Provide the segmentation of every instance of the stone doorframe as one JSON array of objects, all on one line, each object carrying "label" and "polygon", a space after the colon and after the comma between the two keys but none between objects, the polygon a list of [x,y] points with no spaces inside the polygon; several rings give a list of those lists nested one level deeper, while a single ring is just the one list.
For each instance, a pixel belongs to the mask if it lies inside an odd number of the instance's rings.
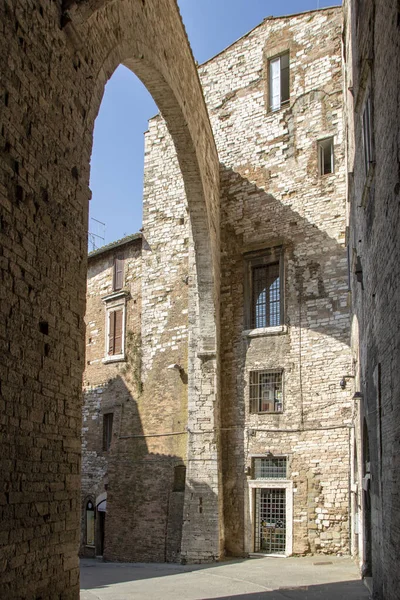
[{"label": "stone doorframe", "polygon": [[[259,489],[285,489],[286,493],[286,533],[285,556],[291,556],[293,552],[293,482],[289,480],[284,479],[280,480],[249,480],[247,483],[248,490],[245,494],[245,500],[247,500],[248,506],[247,513],[248,517],[245,522],[245,552],[249,554],[254,554],[254,533],[255,495],[254,490]],[[257,555],[262,554],[257,552]]]}]

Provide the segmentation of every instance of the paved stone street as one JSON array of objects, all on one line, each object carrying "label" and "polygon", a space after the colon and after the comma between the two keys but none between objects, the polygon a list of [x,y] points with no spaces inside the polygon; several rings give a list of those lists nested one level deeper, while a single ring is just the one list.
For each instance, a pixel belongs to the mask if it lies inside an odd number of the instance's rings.
[{"label": "paved stone street", "polygon": [[232,560],[213,565],[193,565],[129,563],[106,563],[92,559],[81,560],[81,600],[177,600],[212,600],[216,599],[249,600],[366,600],[370,598],[368,590],[359,579],[355,564],[348,558],[314,556],[302,558],[258,558],[243,560]]}]

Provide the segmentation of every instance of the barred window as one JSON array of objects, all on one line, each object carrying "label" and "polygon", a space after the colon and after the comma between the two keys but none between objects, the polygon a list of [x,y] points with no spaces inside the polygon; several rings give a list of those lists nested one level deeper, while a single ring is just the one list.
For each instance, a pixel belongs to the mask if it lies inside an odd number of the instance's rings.
[{"label": "barred window", "polygon": [[287,457],[267,457],[265,458],[253,458],[253,479],[287,479]]},{"label": "barred window", "polygon": [[278,326],[281,322],[280,272],[279,262],[266,265],[260,265],[252,267],[252,327],[256,328]]},{"label": "barred window", "polygon": [[245,292],[246,296],[246,321],[247,327],[252,329],[273,327],[283,325],[283,251],[281,247],[275,247],[265,251],[263,254],[250,254],[246,256],[247,272]]},{"label": "barred window", "polygon": [[270,413],[283,412],[283,374],[281,370],[265,370],[263,371],[254,371],[250,372],[250,413]]}]

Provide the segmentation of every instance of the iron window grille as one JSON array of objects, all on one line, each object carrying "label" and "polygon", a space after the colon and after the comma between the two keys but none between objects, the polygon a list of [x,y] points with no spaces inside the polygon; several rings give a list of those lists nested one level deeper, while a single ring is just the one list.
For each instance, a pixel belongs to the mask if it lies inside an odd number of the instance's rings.
[{"label": "iron window grille", "polygon": [[287,479],[287,457],[262,457],[260,458],[253,458],[253,479]]},{"label": "iron window grille", "polygon": [[279,413],[283,412],[283,374],[281,370],[267,370],[263,371],[250,371],[250,413]]},{"label": "iron window grille", "polygon": [[270,249],[261,255],[255,256],[247,256],[246,259],[248,267],[246,285],[246,315],[249,328],[253,329],[258,328],[275,327],[283,324],[283,252],[281,247],[276,247]]}]

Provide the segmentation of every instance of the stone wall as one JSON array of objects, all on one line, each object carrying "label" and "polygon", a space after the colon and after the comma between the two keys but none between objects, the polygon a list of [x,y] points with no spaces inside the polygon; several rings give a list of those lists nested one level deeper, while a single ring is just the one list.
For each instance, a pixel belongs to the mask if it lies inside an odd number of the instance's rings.
[{"label": "stone wall", "polygon": [[[400,441],[398,412],[399,396],[399,201],[400,183],[399,136],[400,40],[399,35],[400,15],[398,3],[378,0],[363,2],[348,1],[344,3],[345,21],[345,89],[350,88],[346,94],[349,221],[349,250],[351,273],[353,351],[356,366],[358,401],[355,419],[356,437],[354,450],[355,464],[353,475],[355,481],[354,510],[356,533],[353,545],[358,554],[363,574],[372,577],[374,597],[389,600],[398,598],[399,578],[398,572],[399,520],[398,450]],[[369,165],[365,160],[365,107],[369,96],[371,110],[370,127],[371,153]]]},{"label": "stone wall", "polygon": [[79,598],[79,579],[77,553],[79,543],[80,485],[81,380],[84,364],[84,327],[89,166],[94,122],[106,82],[120,62],[127,64],[140,76],[160,107],[172,133],[187,189],[193,191],[188,202],[196,227],[194,236],[201,251],[196,264],[203,277],[205,296],[201,314],[207,324],[205,338],[215,338],[215,310],[212,302],[214,277],[218,277],[218,165],[213,138],[193,60],[175,2],[171,0],[149,0],[141,2],[79,2],[78,10],[89,9],[84,15],[75,10],[74,2],[44,2],[40,0],[5,0],[0,6],[0,87],[1,309],[3,317],[0,333],[2,351],[1,370],[1,479],[4,484],[0,495],[2,524],[0,562],[2,592],[9,598]]},{"label": "stone wall", "polygon": [[[345,163],[340,35],[342,18],[340,9],[329,9],[286,18],[268,19],[225,51],[199,68],[221,163],[221,360],[223,468],[226,552],[237,555],[252,551],[252,515],[248,514],[248,484],[245,472],[251,469],[252,457],[268,452],[290,457],[290,478],[296,491],[293,495],[293,552],[348,552],[348,506],[349,428],[351,424],[351,382],[344,391],[339,384],[343,375],[352,373],[349,345],[349,311],[347,303],[347,261],[345,245]],[[247,320],[246,258],[277,246],[283,247],[284,293],[284,321],[281,327],[251,332]],[[249,381],[251,370],[282,369],[284,374],[284,408],[282,414],[250,414]],[[271,112],[268,106],[268,59],[290,50],[290,102],[279,111]],[[319,176],[317,158],[317,139],[334,137],[334,174]]]}]

